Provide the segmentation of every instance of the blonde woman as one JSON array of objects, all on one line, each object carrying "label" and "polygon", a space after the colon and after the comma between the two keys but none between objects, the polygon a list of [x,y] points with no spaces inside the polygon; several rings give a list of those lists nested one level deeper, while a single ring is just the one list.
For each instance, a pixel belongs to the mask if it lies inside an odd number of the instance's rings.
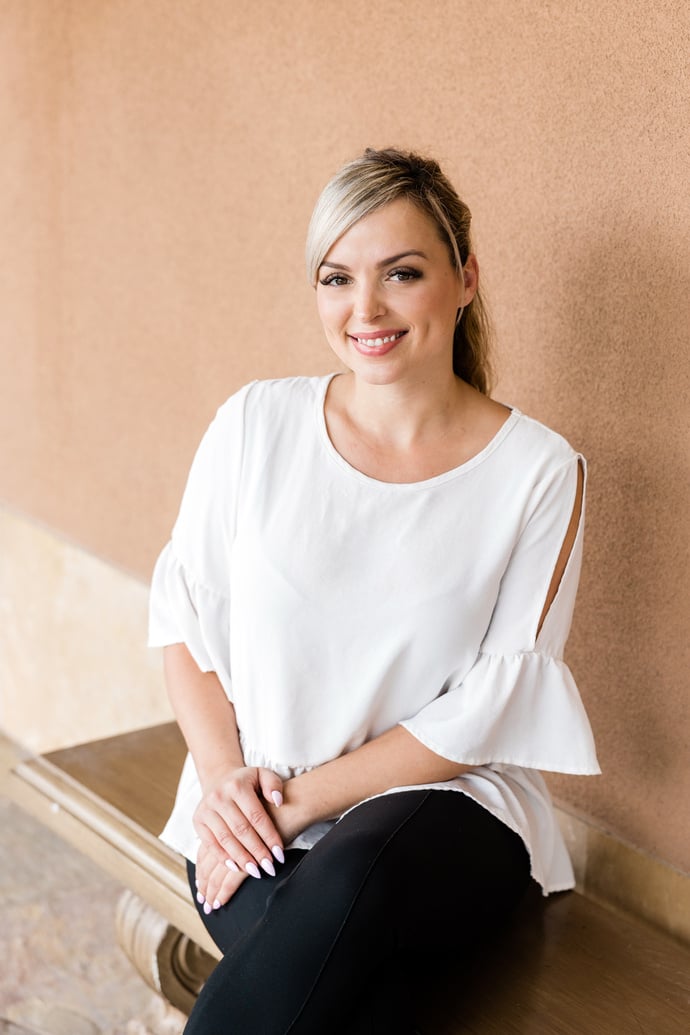
[{"label": "blonde woman", "polygon": [[574,606],[582,549],[584,461],[558,434],[489,396],[488,328],[470,236],[470,212],[434,161],[396,150],[369,151],[339,171],[317,201],[308,235],[307,265],[326,339],[344,371],[327,377],[252,382],[219,409],[197,452],[172,537],[157,563],[152,590],[150,643],[164,648],[167,689],[190,751],[163,840],[187,857],[191,886],[207,928],[224,953],[188,1021],[188,1035],[315,1035],[420,1031],[411,1006],[415,969],[460,946],[466,951],[498,926],[534,879],[546,893],[573,887],[573,873],[540,769],[582,774],[598,772],[591,731],[572,677],[562,658]]}]

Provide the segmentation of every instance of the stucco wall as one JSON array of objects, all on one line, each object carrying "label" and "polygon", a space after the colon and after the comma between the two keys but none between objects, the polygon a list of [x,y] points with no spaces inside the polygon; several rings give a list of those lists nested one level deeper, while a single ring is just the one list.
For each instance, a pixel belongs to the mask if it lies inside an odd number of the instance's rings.
[{"label": "stucco wall", "polygon": [[687,56],[690,14],[685,2],[428,2],[189,0],[6,0],[0,8],[0,361],[0,498],[105,560],[145,579],[169,529],[197,439],[219,402],[250,377],[325,372],[333,366],[320,335],[302,265],[303,232],[316,194],[331,171],[366,145],[396,143],[431,151],[447,166],[474,211],[479,256],[498,328],[500,380],[495,394],[554,426],[589,456],[591,474],[586,564],[569,657],[596,729],[604,775],[596,779],[553,779],[558,795],[608,829],[685,870],[690,870],[690,768],[688,764],[689,440],[688,318],[690,234]]}]

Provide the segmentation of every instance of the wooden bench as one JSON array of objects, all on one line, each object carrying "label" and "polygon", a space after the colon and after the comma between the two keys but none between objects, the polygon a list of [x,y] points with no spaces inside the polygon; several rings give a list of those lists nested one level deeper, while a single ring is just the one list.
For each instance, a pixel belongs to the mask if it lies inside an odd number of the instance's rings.
[{"label": "wooden bench", "polygon": [[192,904],[183,860],[159,841],[156,835],[162,829],[172,804],[185,753],[184,741],[175,722],[69,748],[20,762],[10,773],[8,789],[13,800],[89,857],[128,888],[119,899],[116,922],[119,943],[150,986],[178,1009],[188,1014],[201,986],[220,956]]},{"label": "wooden bench", "polygon": [[[430,1035],[686,1035],[690,1030],[690,950],[642,922],[609,910],[576,893],[543,898],[531,895],[497,945],[480,951],[471,946],[463,966],[451,960],[447,971],[438,973],[425,991],[426,1028]],[[10,794],[20,805],[85,853],[126,886],[118,907],[117,924],[120,943],[149,984],[180,1010],[187,1013],[218,956],[191,902],[183,862],[155,837],[169,813],[185,749],[176,724],[168,724],[56,752],[19,763],[10,776]]]}]

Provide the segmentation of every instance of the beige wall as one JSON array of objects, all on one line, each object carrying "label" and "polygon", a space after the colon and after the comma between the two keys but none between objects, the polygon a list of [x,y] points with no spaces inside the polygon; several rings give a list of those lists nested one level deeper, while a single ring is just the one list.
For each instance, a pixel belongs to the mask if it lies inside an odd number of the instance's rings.
[{"label": "beige wall", "polygon": [[683,869],[690,870],[690,768],[688,764],[689,442],[688,308],[690,263],[687,60],[690,14],[685,0],[448,2],[221,0],[5,0],[0,9],[0,369],[0,497],[110,563],[145,579],[168,532],[196,441],[218,403],[247,378],[329,370],[302,267],[302,242],[311,204],[328,174],[367,144],[397,143],[435,152],[453,175],[474,211],[479,254],[498,328],[500,380],[496,394],[556,427],[587,453],[591,466],[587,560],[569,655],[596,729],[604,775],[595,779],[554,779],[557,794],[606,828]]}]

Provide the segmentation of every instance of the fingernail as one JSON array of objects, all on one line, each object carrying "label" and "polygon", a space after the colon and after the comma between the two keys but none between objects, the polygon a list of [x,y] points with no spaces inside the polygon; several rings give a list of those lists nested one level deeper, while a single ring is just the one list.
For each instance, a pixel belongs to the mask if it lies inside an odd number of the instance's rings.
[{"label": "fingernail", "polygon": [[277,845],[272,848],[272,853],[278,862],[282,864],[285,862],[285,857],[283,851],[280,846]]},{"label": "fingernail", "polygon": [[205,898],[203,894],[199,891],[198,890],[196,898],[199,904],[203,904],[205,902]]},{"label": "fingernail", "polygon": [[280,791],[274,790],[272,793],[272,798],[275,805],[279,808],[283,803],[283,796]]},{"label": "fingernail", "polygon": [[213,905],[213,910],[217,910],[221,907],[221,903],[219,899],[215,899]]},{"label": "fingernail", "polygon": [[250,862],[245,865],[245,869],[248,874],[255,878],[260,879],[261,875],[258,868],[255,863]]},{"label": "fingernail", "polygon": [[231,859],[227,859],[225,864],[231,871],[236,872],[240,872],[240,870],[236,863]]},{"label": "fingernail", "polygon": [[207,915],[208,915],[212,912],[212,908],[210,904],[206,902],[203,907],[203,912]]},{"label": "fingernail", "polygon": [[260,864],[263,870],[268,874],[273,877],[276,875],[274,866],[272,862],[269,858],[262,859]]}]

